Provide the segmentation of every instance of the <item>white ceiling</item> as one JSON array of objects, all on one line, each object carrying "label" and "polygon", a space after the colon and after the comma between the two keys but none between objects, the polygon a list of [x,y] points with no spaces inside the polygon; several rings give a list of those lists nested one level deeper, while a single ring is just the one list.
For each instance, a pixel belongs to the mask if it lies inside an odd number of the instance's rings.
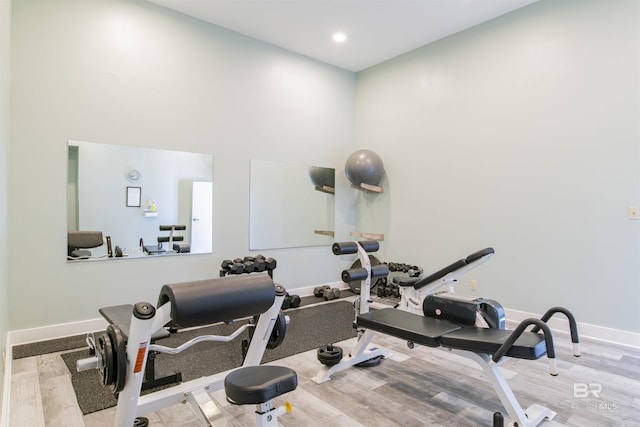
[{"label": "white ceiling", "polygon": [[[419,47],[538,1],[534,0],[147,0],[152,2],[248,36],[350,71],[359,71]],[[332,34],[338,31],[344,32],[348,38],[346,42],[338,44],[332,41]]]}]

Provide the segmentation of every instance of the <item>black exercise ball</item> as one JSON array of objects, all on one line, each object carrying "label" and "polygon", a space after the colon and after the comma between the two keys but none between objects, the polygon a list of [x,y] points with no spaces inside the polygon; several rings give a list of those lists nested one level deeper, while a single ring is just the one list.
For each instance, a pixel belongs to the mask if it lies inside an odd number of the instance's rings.
[{"label": "black exercise ball", "polygon": [[329,168],[316,166],[311,166],[309,170],[310,179],[313,185],[319,187],[335,187],[335,171],[333,168]]},{"label": "black exercise ball", "polygon": [[345,164],[345,173],[348,180],[353,184],[357,186],[362,184],[366,184],[374,186],[378,186],[382,179],[384,172],[383,162],[379,155],[370,150],[365,149],[356,151],[349,156]]}]

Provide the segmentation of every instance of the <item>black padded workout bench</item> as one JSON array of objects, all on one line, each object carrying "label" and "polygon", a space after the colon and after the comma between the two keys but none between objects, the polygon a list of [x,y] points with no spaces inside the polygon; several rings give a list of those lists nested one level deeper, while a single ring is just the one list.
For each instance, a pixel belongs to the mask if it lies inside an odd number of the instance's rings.
[{"label": "black padded workout bench", "polygon": [[[384,308],[372,311],[368,310],[370,280],[376,274],[371,265],[368,253],[378,251],[379,245],[376,241],[335,243],[332,249],[335,255],[357,252],[361,263],[366,268],[343,271],[342,278],[357,275],[366,278],[355,320],[358,331],[358,340],[348,357],[335,364],[325,365],[312,380],[318,383],[328,381],[332,375],[354,366],[375,366],[361,364],[380,357],[389,357],[391,352],[370,344],[378,332],[405,340],[410,349],[418,345],[441,348],[474,361],[480,365],[499,398],[512,422],[519,427],[529,427],[541,425],[560,425],[552,421],[556,413],[541,405],[534,404],[523,410],[499,368],[500,364],[509,358],[536,360],[547,354],[551,375],[557,375],[553,338],[547,322],[556,312],[565,315],[569,322],[574,357],[580,355],[577,325],[574,317],[566,308],[552,307],[539,319],[531,318],[523,320],[513,331],[505,329],[504,310],[500,304],[492,300],[455,294],[453,286],[463,274],[487,261],[495,253],[491,247],[473,253],[424,278],[399,278],[398,283],[401,288],[402,302],[395,308]],[[494,426],[502,427],[505,420],[499,411],[494,416]],[[436,292],[448,286],[449,292]]]},{"label": "black padded workout bench", "polygon": [[[357,326],[396,337],[412,343],[433,347],[444,347],[459,350],[490,354],[496,363],[504,356],[516,358],[535,360],[546,354],[552,363],[550,371],[552,375],[557,375],[553,362],[555,355],[552,334],[545,322],[537,319],[527,319],[515,330],[510,330],[487,328],[459,324],[446,320],[436,319],[392,308],[386,308],[359,315],[356,320]],[[525,331],[526,327],[533,324],[543,330],[543,334]]]},{"label": "black padded workout bench", "polygon": [[[415,344],[431,347],[442,347],[460,355],[476,361],[483,369],[511,419],[516,422],[518,426],[559,425],[550,421],[557,414],[542,405],[535,404],[523,410],[499,369],[499,364],[508,358],[535,360],[540,358],[546,354],[549,361],[551,375],[557,375],[554,346],[552,334],[546,322],[556,313],[563,313],[569,321],[571,337],[574,347],[574,356],[579,357],[579,340],[575,318],[567,309],[560,307],[552,307],[539,319],[530,318],[523,321],[513,330],[480,327],[474,326],[474,319],[470,316],[467,322],[460,323],[446,319],[429,317],[442,315],[441,311],[433,309],[435,296],[431,296],[426,298],[423,305],[424,316],[392,308],[381,309],[358,315],[356,321],[358,327],[366,329],[363,341],[368,343],[376,332],[384,333],[407,341],[409,347],[413,348]],[[494,417],[494,426],[502,426],[503,416],[497,411]],[[524,330],[530,326],[534,327],[529,331]]]}]

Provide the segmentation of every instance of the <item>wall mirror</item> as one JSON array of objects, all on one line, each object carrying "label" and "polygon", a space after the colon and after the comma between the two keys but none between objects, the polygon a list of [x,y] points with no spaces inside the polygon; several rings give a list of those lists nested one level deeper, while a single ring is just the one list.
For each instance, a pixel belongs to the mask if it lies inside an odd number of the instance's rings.
[{"label": "wall mirror", "polygon": [[173,254],[183,256],[189,254],[210,253],[212,249],[212,197],[213,159],[211,155],[195,153],[77,141],[68,141],[67,227],[68,231],[67,256],[68,261],[159,256]]},{"label": "wall mirror", "polygon": [[331,245],[334,239],[334,204],[335,170],[331,168],[290,164],[272,161],[252,160],[250,182],[250,250],[296,247]]}]

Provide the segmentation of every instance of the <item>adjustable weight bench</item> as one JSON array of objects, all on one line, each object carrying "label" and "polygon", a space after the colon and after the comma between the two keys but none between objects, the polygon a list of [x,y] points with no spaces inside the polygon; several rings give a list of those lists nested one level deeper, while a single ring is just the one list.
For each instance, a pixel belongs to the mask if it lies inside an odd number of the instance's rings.
[{"label": "adjustable weight bench", "polygon": [[[370,341],[377,332],[406,340],[410,348],[417,344],[433,347],[441,347],[472,360],[481,366],[512,421],[517,422],[520,427],[526,426],[551,425],[550,420],[557,414],[542,405],[535,404],[524,410],[520,405],[499,368],[500,364],[509,358],[537,360],[546,354],[550,365],[550,375],[557,375],[554,346],[552,334],[546,323],[555,313],[565,314],[569,320],[570,329],[574,350],[574,356],[579,357],[579,341],[575,319],[569,311],[560,307],[553,307],[540,319],[526,319],[513,331],[501,329],[478,327],[471,325],[462,325],[445,319],[433,318],[391,308],[382,309],[359,315],[356,320],[357,326],[367,329],[362,339]],[[425,300],[425,313],[430,312],[428,305],[431,301]],[[531,325],[535,327],[530,331],[524,330]]]},{"label": "adjustable weight bench", "polygon": [[[426,278],[400,278],[401,292],[405,290],[400,309],[388,308],[369,311],[370,279],[376,275],[370,263],[367,253],[378,250],[378,242],[347,242],[334,244],[333,251],[337,255],[357,252],[364,268],[342,271],[343,280],[352,276],[366,279],[361,289],[360,308],[356,315],[355,324],[358,329],[358,340],[347,358],[330,366],[324,366],[313,379],[317,383],[328,381],[332,375],[375,357],[388,357],[389,351],[369,345],[378,332],[406,340],[409,348],[419,345],[441,348],[472,360],[480,365],[499,398],[512,422],[519,427],[529,427],[541,425],[561,425],[551,421],[557,414],[542,405],[534,404],[524,411],[499,368],[502,363],[509,358],[536,360],[547,354],[551,375],[557,375],[553,337],[546,323],[555,313],[564,314],[568,318],[574,356],[580,356],[578,332],[575,318],[566,308],[552,307],[539,319],[525,319],[513,331],[505,330],[504,310],[496,301],[486,299],[465,297],[446,292],[434,293],[447,285],[450,292],[459,277],[488,260],[494,253],[492,248],[483,249],[455,262]],[[503,420],[501,412],[494,413],[494,426],[500,426]]]}]

